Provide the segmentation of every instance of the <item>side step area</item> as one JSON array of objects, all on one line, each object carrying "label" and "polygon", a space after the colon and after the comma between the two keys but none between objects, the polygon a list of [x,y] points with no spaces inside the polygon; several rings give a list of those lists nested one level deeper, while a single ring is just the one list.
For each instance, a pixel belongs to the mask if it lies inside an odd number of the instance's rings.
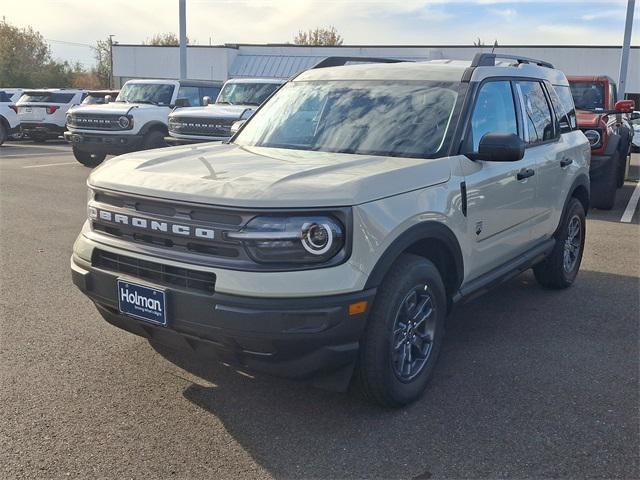
[{"label": "side step area", "polygon": [[556,240],[552,237],[536,247],[495,269],[490,271],[471,281],[459,289],[452,299],[453,304],[464,303],[481,295],[496,286],[516,276],[542,261],[550,254],[554,247]]}]

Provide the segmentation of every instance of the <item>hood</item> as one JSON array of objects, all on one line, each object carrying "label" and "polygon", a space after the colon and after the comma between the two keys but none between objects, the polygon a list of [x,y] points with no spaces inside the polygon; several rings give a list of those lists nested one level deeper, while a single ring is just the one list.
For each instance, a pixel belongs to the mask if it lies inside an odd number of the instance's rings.
[{"label": "hood", "polygon": [[[133,109],[154,109],[159,108],[159,106],[150,104],[126,103],[119,103],[113,102],[108,104],[88,105],[79,105],[74,107],[69,110],[69,113],[73,113],[94,114],[98,115],[102,114],[123,115],[127,114]],[[163,106],[162,108],[170,108],[167,106]]]},{"label": "hood", "polygon": [[597,127],[599,124],[601,119],[604,114],[590,111],[577,109],[576,112],[578,126],[581,128],[592,127]]},{"label": "hood", "polygon": [[251,111],[256,110],[257,106],[241,105],[225,105],[214,104],[202,107],[191,107],[181,108],[173,112],[170,116],[171,118],[180,117],[215,119],[239,120],[243,112],[248,109]]},{"label": "hood", "polygon": [[450,178],[450,158],[420,159],[343,154],[257,147],[243,147],[232,144],[213,144],[209,143],[153,150],[124,155],[108,160],[91,174],[88,181],[91,186],[148,196],[215,205],[254,208],[278,207],[282,208],[346,206],[354,205],[445,182]]}]

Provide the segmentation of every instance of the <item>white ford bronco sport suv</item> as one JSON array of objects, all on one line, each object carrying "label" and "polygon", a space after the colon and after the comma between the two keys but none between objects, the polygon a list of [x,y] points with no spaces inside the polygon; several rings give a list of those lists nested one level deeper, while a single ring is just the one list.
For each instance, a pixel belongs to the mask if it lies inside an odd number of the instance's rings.
[{"label": "white ford bronco sport suv", "polygon": [[67,117],[67,130],[63,137],[72,144],[75,158],[84,165],[92,167],[101,163],[107,155],[163,147],[167,145],[164,138],[167,134],[168,115],[175,106],[201,105],[202,97],[219,93],[221,82],[162,80],[129,80],[122,88],[115,101],[107,104],[91,105],[82,105],[69,111]]},{"label": "white ford bronco sport suv", "polygon": [[166,139],[167,143],[175,145],[215,141],[227,141],[232,135],[231,127],[235,122],[248,119],[253,112],[278,88],[283,84],[283,80],[269,78],[241,78],[228,80],[222,88],[215,103],[202,107],[181,108],[176,110],[169,115],[169,135]]},{"label": "white ford bronco sport suv", "polygon": [[542,286],[561,289],[572,285],[579,270],[585,238],[585,216],[589,203],[589,143],[569,117],[574,115],[572,101],[562,102],[554,89],[569,87],[564,74],[545,62],[530,59],[478,54],[472,62],[440,61],[341,65],[337,58],[329,58],[291,80],[258,109],[228,144],[189,145],[116,157],[89,176],[88,218],[74,246],[71,264],[73,280],[109,323],[154,341],[200,352],[215,352],[217,358],[271,374],[312,380],[325,387],[345,389],[353,378],[369,398],[386,406],[404,405],[419,398],[431,376],[443,341],[445,318],[453,306],[531,267]]}]

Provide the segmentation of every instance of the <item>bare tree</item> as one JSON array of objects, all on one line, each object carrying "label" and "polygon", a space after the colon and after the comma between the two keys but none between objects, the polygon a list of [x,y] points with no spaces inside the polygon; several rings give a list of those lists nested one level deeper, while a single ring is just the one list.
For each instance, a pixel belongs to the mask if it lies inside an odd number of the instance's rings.
[{"label": "bare tree", "polygon": [[333,46],[338,46],[343,44],[344,39],[337,31],[335,27],[331,26],[327,28],[320,27],[306,31],[299,31],[294,40],[294,44],[298,45]]},{"label": "bare tree", "polygon": [[[144,42],[143,40],[143,45],[168,46],[179,46],[179,38],[175,33],[171,32],[166,32],[164,33],[159,33],[154,35],[150,38],[147,38]],[[190,44],[189,38],[187,37],[186,43]]]}]

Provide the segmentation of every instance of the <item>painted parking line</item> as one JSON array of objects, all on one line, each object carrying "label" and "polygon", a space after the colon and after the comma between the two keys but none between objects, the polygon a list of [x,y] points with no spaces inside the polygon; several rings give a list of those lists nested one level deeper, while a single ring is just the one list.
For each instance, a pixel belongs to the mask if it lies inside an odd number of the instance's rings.
[{"label": "painted parking line", "polygon": [[42,164],[37,165],[23,166],[22,168],[26,169],[31,168],[36,168],[47,167],[65,165],[77,165],[80,163],[76,162],[62,162],[62,163]]},{"label": "painted parking line", "polygon": [[636,186],[632,194],[625,210],[620,220],[621,222],[625,223],[629,223],[631,222],[637,206],[640,199],[640,181]]},{"label": "painted parking line", "polygon": [[33,156],[38,156],[42,157],[60,155],[68,155],[71,153],[69,152],[52,152],[48,153],[30,153],[20,154],[6,155],[2,154],[0,155],[0,159],[13,158],[19,158]]}]

